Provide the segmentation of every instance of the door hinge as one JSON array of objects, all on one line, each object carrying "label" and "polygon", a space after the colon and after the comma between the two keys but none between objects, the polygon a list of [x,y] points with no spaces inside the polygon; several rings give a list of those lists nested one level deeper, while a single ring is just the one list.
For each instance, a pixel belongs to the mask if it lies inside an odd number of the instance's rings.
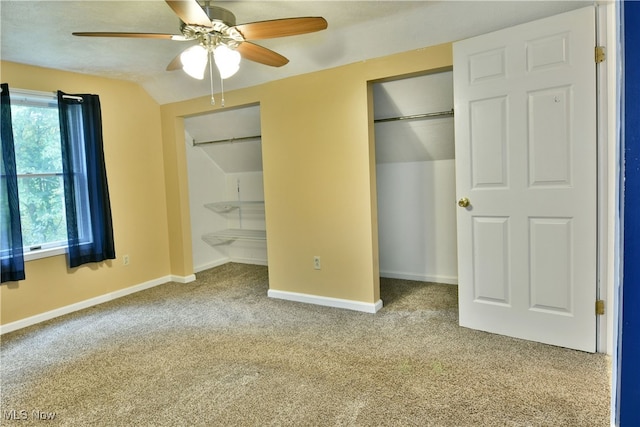
[{"label": "door hinge", "polygon": [[604,315],[605,313],[605,304],[604,300],[596,300],[595,308],[596,314],[597,315]]},{"label": "door hinge", "polygon": [[596,46],[595,49],[595,61],[596,63],[600,63],[604,62],[606,58],[605,49],[603,46]]}]

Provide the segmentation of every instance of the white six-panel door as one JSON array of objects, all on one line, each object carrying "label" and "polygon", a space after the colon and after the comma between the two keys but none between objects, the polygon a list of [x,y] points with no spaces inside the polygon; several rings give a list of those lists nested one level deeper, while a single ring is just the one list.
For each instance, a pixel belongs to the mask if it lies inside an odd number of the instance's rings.
[{"label": "white six-panel door", "polygon": [[461,326],[566,347],[593,352],[596,344],[596,172],[595,9],[590,7],[454,43],[454,85],[457,197],[469,199],[469,205],[458,209],[459,316]]}]

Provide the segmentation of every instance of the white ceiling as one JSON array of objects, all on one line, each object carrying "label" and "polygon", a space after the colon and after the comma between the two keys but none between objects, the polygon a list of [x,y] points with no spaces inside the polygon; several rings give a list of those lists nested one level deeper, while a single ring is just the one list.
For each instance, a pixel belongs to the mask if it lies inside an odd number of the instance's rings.
[{"label": "white ceiling", "polygon": [[[240,23],[299,16],[322,16],[328,20],[328,29],[317,33],[262,41],[258,43],[280,53],[290,59],[290,63],[277,69],[243,60],[239,73],[224,82],[226,90],[250,86],[286,77],[465,38],[592,4],[588,1],[332,1],[236,1],[213,2],[232,11]],[[71,36],[72,31],[108,31],[178,33],[179,21],[163,0],[130,1],[63,1],[0,0],[0,59],[9,61],[133,81],[140,83],[156,101],[161,104],[207,95],[210,91],[209,82],[194,80],[180,71],[166,72],[166,65],[190,43],[147,39],[84,38]]]}]

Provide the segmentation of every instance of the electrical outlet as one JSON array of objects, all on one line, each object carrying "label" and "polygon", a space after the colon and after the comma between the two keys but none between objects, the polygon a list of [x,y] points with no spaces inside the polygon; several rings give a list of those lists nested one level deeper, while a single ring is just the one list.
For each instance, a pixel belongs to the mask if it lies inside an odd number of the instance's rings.
[{"label": "electrical outlet", "polygon": [[130,259],[129,255],[124,255],[123,258],[123,265],[126,266],[130,264]]},{"label": "electrical outlet", "polygon": [[319,270],[321,269],[321,264],[320,257],[318,256],[314,256],[313,260],[314,262],[314,269]]}]

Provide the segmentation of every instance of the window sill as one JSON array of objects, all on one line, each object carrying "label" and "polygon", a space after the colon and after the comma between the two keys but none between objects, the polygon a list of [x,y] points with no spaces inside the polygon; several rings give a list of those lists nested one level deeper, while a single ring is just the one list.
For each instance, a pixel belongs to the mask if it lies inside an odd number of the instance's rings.
[{"label": "window sill", "polygon": [[67,252],[67,246],[62,246],[60,247],[49,248],[43,249],[30,251],[23,254],[24,260],[26,262],[49,257],[66,254]]}]

